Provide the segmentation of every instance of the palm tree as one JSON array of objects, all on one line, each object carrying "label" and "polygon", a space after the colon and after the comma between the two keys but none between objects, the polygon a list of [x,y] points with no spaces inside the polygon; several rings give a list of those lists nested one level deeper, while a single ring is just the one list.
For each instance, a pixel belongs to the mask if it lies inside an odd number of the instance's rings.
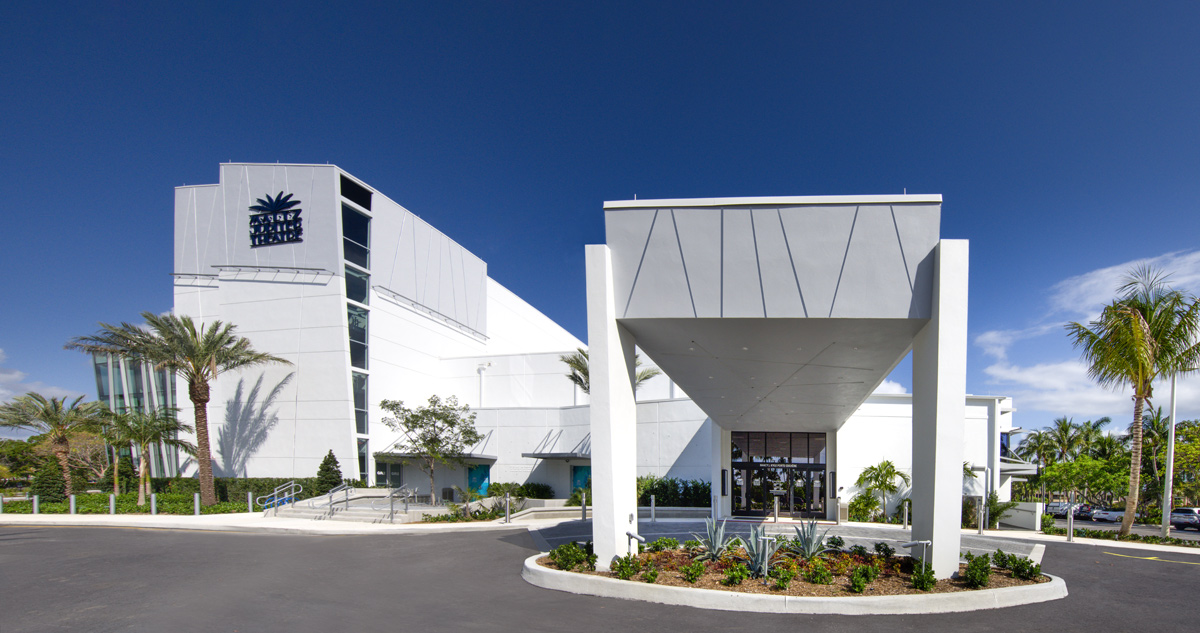
[{"label": "palm tree", "polygon": [[193,433],[193,427],[180,422],[176,418],[177,409],[172,408],[160,408],[144,412],[136,409],[123,413],[107,413],[107,436],[115,439],[120,443],[128,442],[138,449],[140,457],[138,496],[137,506],[145,506],[145,498],[150,489],[149,474],[150,446],[157,445],[180,449],[189,454],[195,454],[197,448],[192,443],[178,439],[178,433]]},{"label": "palm tree", "polygon": [[1073,461],[1080,453],[1081,438],[1080,427],[1073,422],[1073,420],[1064,416],[1055,419],[1044,432],[1048,434],[1049,439],[1053,446],[1055,461],[1064,462]]},{"label": "palm tree", "polygon": [[1104,427],[1111,423],[1111,418],[1106,416],[1094,421],[1090,421],[1085,422],[1079,426],[1079,447],[1080,451],[1079,455],[1086,455],[1090,454],[1093,448],[1105,435],[1103,431]]},{"label": "palm tree", "polygon": [[1195,298],[1167,286],[1165,277],[1148,267],[1140,267],[1132,271],[1115,301],[1104,308],[1099,317],[1087,326],[1074,322],[1065,326],[1075,347],[1080,348],[1087,364],[1089,377],[1108,388],[1133,387],[1134,420],[1130,427],[1131,457],[1129,491],[1120,532],[1121,537],[1129,534],[1138,504],[1142,455],[1142,419],[1145,402],[1153,397],[1153,384],[1156,379],[1195,371],[1200,363],[1200,344],[1196,341],[1200,328],[1200,303]]},{"label": "palm tree", "polygon": [[[860,474],[855,483],[856,487],[869,494],[880,493],[881,510],[886,514],[886,495],[898,493],[899,487],[895,481],[898,477],[905,485],[911,485],[911,480],[908,474],[898,470],[890,460],[885,460],[876,465],[865,468]],[[964,472],[967,467],[964,462]]]},{"label": "palm tree", "polygon": [[1143,456],[1149,454],[1150,475],[1155,482],[1145,490],[1155,499],[1161,496],[1164,475],[1160,470],[1160,463],[1165,469],[1165,456],[1169,432],[1169,416],[1164,414],[1162,407],[1151,407],[1144,416],[1142,433],[1143,441]]},{"label": "palm tree", "polygon": [[[588,350],[578,347],[574,353],[560,356],[560,360],[569,366],[570,372],[567,377],[585,393],[590,393],[590,382]],[[643,370],[638,370],[635,377],[634,389],[635,393],[646,381],[662,373],[658,368],[648,368]],[[635,354],[635,370],[642,365],[640,354]]]},{"label": "palm tree", "polygon": [[69,461],[70,444],[69,437],[73,433],[95,429],[100,423],[103,409],[98,402],[81,403],[82,395],[68,404],[66,398],[46,398],[39,394],[30,392],[0,406],[0,427],[28,429],[43,437],[49,443],[62,471],[68,496],[74,493]]},{"label": "palm tree", "polygon": [[210,399],[210,383],[222,373],[265,364],[277,363],[290,365],[290,361],[254,350],[248,340],[235,334],[235,326],[215,320],[201,331],[190,316],[163,315],[144,311],[141,315],[150,329],[123,322],[119,325],[101,324],[96,335],[73,338],[65,347],[89,353],[108,353],[150,362],[158,369],[166,368],[178,373],[188,384],[189,396],[194,408],[197,449],[196,454],[202,503],[207,506],[217,503],[213,481],[212,462],[207,421],[207,405]]}]

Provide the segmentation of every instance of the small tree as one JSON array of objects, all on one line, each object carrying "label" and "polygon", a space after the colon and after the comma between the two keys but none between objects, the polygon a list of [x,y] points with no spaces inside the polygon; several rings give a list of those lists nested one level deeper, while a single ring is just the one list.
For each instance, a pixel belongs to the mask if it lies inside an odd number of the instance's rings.
[{"label": "small tree", "polygon": [[[560,356],[560,360],[568,366],[570,372],[567,376],[569,380],[581,389],[585,393],[590,394],[590,374],[588,350],[578,347],[574,353]],[[645,382],[662,373],[658,368],[637,369],[642,365],[640,354],[635,354],[634,360],[635,364],[635,380],[634,389],[635,393]]]},{"label": "small tree", "polygon": [[480,442],[484,437],[474,427],[475,416],[466,405],[459,405],[457,399],[452,396],[444,401],[435,395],[429,398],[428,405],[412,409],[407,408],[402,401],[383,400],[380,407],[396,417],[385,417],[382,422],[403,435],[394,445],[403,451],[411,454],[416,464],[429,478],[431,501],[436,500],[435,469],[438,464],[454,467],[465,463],[463,456],[470,447]]},{"label": "small tree", "polygon": [[314,489],[315,495],[322,495],[327,493],[342,483],[342,477],[340,465],[332,450],[329,451],[322,461],[318,469]]},{"label": "small tree", "polygon": [[899,492],[900,488],[895,481],[898,477],[905,485],[911,485],[911,479],[908,474],[898,470],[890,460],[884,460],[878,464],[864,469],[855,482],[855,486],[867,494],[880,494],[880,508],[886,516],[887,496]]},{"label": "small tree", "polygon": [[40,502],[54,503],[66,501],[68,493],[67,483],[59,464],[54,460],[46,460],[43,465],[33,476],[30,493],[38,496]]}]

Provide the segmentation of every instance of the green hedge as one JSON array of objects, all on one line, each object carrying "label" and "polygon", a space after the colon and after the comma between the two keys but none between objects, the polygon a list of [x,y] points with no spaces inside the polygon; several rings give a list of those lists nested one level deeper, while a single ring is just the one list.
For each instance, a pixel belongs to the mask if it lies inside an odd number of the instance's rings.
[{"label": "green hedge", "polygon": [[[244,504],[247,492],[251,492],[256,499],[270,494],[279,486],[293,480],[303,488],[297,499],[305,499],[315,496],[313,492],[316,488],[316,477],[301,478],[214,478],[214,485],[218,501]],[[151,478],[151,490],[158,494],[173,493],[191,495],[200,491],[198,478]],[[346,483],[356,487],[366,487],[362,482],[346,479]]]},{"label": "green hedge", "polygon": [[[159,514],[190,515],[194,513],[194,497],[190,494],[179,494],[166,493],[157,495],[157,510]],[[78,514],[109,514],[109,495],[104,493],[99,494],[81,494],[76,496],[76,509]],[[137,493],[126,493],[117,496],[116,510],[118,514],[150,514],[150,500],[146,499],[146,504],[140,507],[136,505]],[[207,507],[201,506],[201,514],[218,514],[247,512],[247,506],[244,499],[240,502],[223,502]],[[69,514],[69,502],[45,503],[39,501],[39,514]],[[4,504],[4,512],[16,514],[32,514],[32,501],[9,501]]]},{"label": "green hedge", "polygon": [[709,507],[711,503],[711,482],[700,480],[684,480],[676,478],[661,478],[653,476],[646,476],[637,478],[637,493],[639,506],[650,506],[650,495],[655,495],[655,505],[662,507]]}]

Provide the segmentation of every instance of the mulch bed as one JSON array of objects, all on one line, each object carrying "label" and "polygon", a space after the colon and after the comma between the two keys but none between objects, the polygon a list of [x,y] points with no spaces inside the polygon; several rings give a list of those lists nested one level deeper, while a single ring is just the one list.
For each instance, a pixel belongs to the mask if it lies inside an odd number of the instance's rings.
[{"label": "mulch bed", "polygon": [[[829,567],[845,570],[845,574],[835,574],[832,583],[827,585],[808,583],[800,574],[791,582],[788,589],[775,589],[771,578],[766,585],[762,579],[748,579],[738,585],[728,586],[721,583],[725,576],[724,570],[734,562],[732,558],[706,564],[707,570],[695,583],[687,583],[678,569],[692,561],[684,549],[664,552],[640,554],[644,570],[627,582],[643,582],[647,563],[652,562],[659,571],[655,584],[670,586],[774,595],[828,597],[880,596],[974,591],[961,579],[941,579],[931,591],[924,592],[911,587],[911,561],[906,556],[882,559],[884,569],[875,581],[871,582],[863,593],[857,594],[849,590],[850,571],[857,565],[870,564],[879,558],[871,555],[865,557],[846,553],[821,557]],[[1044,574],[1035,580],[1024,580],[1013,577],[1009,571],[993,568],[987,589],[1036,584],[1050,582]],[[578,573],[616,579],[615,575],[609,572],[574,570]],[[558,569],[547,555],[538,559],[538,564],[551,569]],[[803,574],[804,563],[798,560],[797,565]],[[964,573],[967,565],[961,564],[960,573]]]}]

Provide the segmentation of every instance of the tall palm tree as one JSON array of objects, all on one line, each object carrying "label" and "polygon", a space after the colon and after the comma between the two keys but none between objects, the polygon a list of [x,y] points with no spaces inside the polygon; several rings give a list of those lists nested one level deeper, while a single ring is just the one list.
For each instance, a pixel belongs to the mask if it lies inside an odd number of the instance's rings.
[{"label": "tall palm tree", "polygon": [[1149,474],[1154,480],[1152,484],[1145,489],[1154,501],[1161,497],[1164,475],[1160,470],[1165,467],[1166,448],[1168,443],[1169,428],[1169,416],[1164,414],[1162,407],[1151,407],[1144,415],[1142,432],[1143,456],[1149,456]]},{"label": "tall palm tree", "polygon": [[106,418],[107,436],[114,438],[120,443],[130,443],[138,449],[140,458],[138,497],[137,506],[145,506],[145,498],[151,489],[149,479],[150,447],[156,445],[177,448],[188,454],[195,454],[196,446],[188,441],[178,439],[178,433],[193,433],[193,427],[180,422],[176,418],[177,409],[172,408],[160,408],[144,412],[136,409],[123,413],[107,413]]},{"label": "tall palm tree", "polygon": [[100,329],[95,335],[78,337],[71,340],[65,347],[89,353],[108,353],[150,362],[158,369],[169,369],[181,376],[188,384],[189,396],[194,408],[197,449],[196,454],[202,503],[207,506],[216,503],[207,419],[207,405],[210,399],[210,383],[222,373],[271,363],[292,364],[287,360],[253,349],[248,339],[236,335],[234,325],[215,320],[200,330],[190,316],[164,315],[144,311],[141,315],[149,329],[123,322],[119,325],[100,323]]},{"label": "tall palm tree", "polygon": [[1019,457],[1032,462],[1044,465],[1052,464],[1055,450],[1051,435],[1044,430],[1029,432],[1018,446],[1016,450]]},{"label": "tall palm tree", "polygon": [[1089,455],[1093,447],[1104,435],[1104,427],[1111,423],[1111,418],[1106,416],[1093,421],[1090,420],[1079,425],[1079,455]]},{"label": "tall palm tree", "polygon": [[[574,353],[560,356],[560,360],[566,364],[571,371],[566,376],[585,393],[590,393],[590,379],[588,349],[578,348]],[[634,388],[635,392],[648,380],[662,373],[658,368],[648,368],[636,371]],[[635,354],[635,370],[642,365],[640,354]]]},{"label": "tall palm tree", "polygon": [[[911,479],[908,474],[898,470],[890,460],[884,460],[878,464],[865,468],[860,474],[855,483],[856,487],[869,494],[879,493],[880,497],[880,508],[886,515],[886,495],[898,493],[900,489],[895,479],[900,479],[906,485],[911,485]],[[964,463],[964,472],[967,468],[966,462]]]},{"label": "tall palm tree", "polygon": [[1099,317],[1087,326],[1073,322],[1065,326],[1075,347],[1080,349],[1088,367],[1089,377],[1108,388],[1132,387],[1134,404],[1133,422],[1130,428],[1131,457],[1129,489],[1120,535],[1129,535],[1138,503],[1142,454],[1142,418],[1146,401],[1153,397],[1153,384],[1156,379],[1195,371],[1200,363],[1200,343],[1196,340],[1200,329],[1200,303],[1193,297],[1166,285],[1166,277],[1148,267],[1140,267],[1131,272],[1115,301],[1104,308]]},{"label": "tall palm tree", "polygon": [[1045,431],[1054,448],[1054,461],[1063,462],[1073,461],[1080,453],[1081,438],[1080,427],[1073,422],[1073,420],[1064,416],[1055,419]]},{"label": "tall palm tree", "polygon": [[30,392],[0,406],[0,427],[27,429],[43,436],[50,445],[62,471],[68,496],[74,493],[69,461],[70,444],[69,437],[76,432],[94,430],[101,423],[103,410],[98,402],[81,403],[82,395],[68,404],[66,398],[46,398],[39,394]]}]

